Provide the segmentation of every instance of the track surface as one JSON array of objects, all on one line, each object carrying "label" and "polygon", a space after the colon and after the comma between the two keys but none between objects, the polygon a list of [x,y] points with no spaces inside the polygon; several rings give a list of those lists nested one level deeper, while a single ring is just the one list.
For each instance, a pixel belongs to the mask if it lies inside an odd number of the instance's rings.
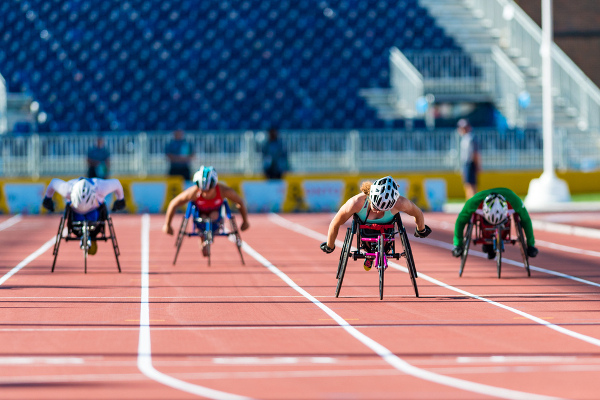
[{"label": "track surface", "polygon": [[[541,255],[531,261],[534,266],[580,278],[583,282],[533,270],[531,279],[516,265],[504,264],[502,280],[495,278],[495,263],[471,254],[462,278],[458,278],[458,261],[449,255],[453,215],[427,214],[426,221],[435,230],[430,240],[411,239],[417,269],[422,275],[418,280],[421,297],[415,299],[408,275],[394,267],[387,270],[384,301],[378,300],[377,271],[364,272],[361,263],[350,261],[340,298],[334,297],[339,246],[331,256],[317,250],[332,215],[328,214],[296,215],[251,215],[251,229],[242,235],[249,247],[243,267],[233,244],[218,237],[213,248],[213,267],[207,267],[194,240],[186,238],[176,266],[172,266],[174,238],[161,234],[163,216],[113,216],[121,251],[122,274],[117,273],[111,246],[100,243],[98,254],[88,260],[88,274],[84,276],[82,254],[75,243],[62,243],[55,274],[51,274],[52,250],[48,242],[56,232],[58,216],[29,216],[0,231],[0,278],[45,244],[47,249],[0,285],[2,320],[0,328],[0,397],[20,399],[169,399],[225,396],[205,389],[262,399],[469,399],[492,398],[477,388],[502,398],[533,398],[537,395],[594,400],[600,392],[600,284],[598,240],[536,230]],[[145,375],[138,367],[138,354],[143,286],[147,277],[152,364],[162,378]],[[393,367],[359,339],[361,333],[409,364],[404,370]],[[559,223],[593,227],[600,227],[600,216],[571,214],[571,222],[562,214]],[[508,248],[505,258],[520,262],[518,248]],[[459,378],[462,388],[442,382],[445,377]],[[532,217],[551,221],[558,217],[546,214]],[[435,372],[429,381],[414,375]],[[145,248],[148,272],[142,275]],[[405,218],[406,227],[412,232],[415,224]],[[298,291],[289,285],[289,278],[299,286]],[[292,231],[302,226],[313,231]],[[313,296],[320,305],[301,294]],[[275,268],[287,275],[284,281]],[[0,228],[8,217],[0,217]]]}]

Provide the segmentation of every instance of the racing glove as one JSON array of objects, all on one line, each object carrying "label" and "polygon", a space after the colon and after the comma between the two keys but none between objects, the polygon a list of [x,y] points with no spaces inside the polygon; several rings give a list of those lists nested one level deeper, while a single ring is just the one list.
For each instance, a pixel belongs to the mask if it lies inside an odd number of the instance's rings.
[{"label": "racing glove", "polygon": [[321,250],[326,253],[329,254],[333,252],[335,248],[335,244],[333,248],[330,248],[327,244],[327,242],[323,242],[320,246]]},{"label": "racing glove", "polygon": [[432,231],[426,224],[425,227],[422,231],[417,230],[419,229],[417,228],[415,228],[415,232],[414,236],[420,238],[424,238],[428,236]]},{"label": "racing glove", "polygon": [[45,197],[44,196],[43,202],[42,204],[44,208],[51,212],[54,212],[55,208],[54,207],[54,203],[52,199],[53,198]]},{"label": "racing glove", "polygon": [[112,212],[113,212],[124,209],[126,206],[125,199],[120,199],[122,200],[118,200],[114,201],[112,208]]}]

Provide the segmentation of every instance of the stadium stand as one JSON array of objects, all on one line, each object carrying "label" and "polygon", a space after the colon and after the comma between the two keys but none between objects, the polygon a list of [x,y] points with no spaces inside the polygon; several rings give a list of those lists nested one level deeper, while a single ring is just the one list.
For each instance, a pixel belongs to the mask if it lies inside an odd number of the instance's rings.
[{"label": "stadium stand", "polygon": [[[0,4],[0,71],[6,79],[9,92],[31,92],[48,118],[39,125],[40,132],[165,130],[177,127],[196,130],[265,129],[272,125],[285,129],[306,129],[375,128],[388,127],[357,93],[363,88],[389,87],[389,48],[395,46],[402,50],[461,51],[454,42],[416,0],[387,0],[281,1],[121,0],[92,1],[16,0]],[[421,71],[426,75],[444,73],[439,71]]]}]

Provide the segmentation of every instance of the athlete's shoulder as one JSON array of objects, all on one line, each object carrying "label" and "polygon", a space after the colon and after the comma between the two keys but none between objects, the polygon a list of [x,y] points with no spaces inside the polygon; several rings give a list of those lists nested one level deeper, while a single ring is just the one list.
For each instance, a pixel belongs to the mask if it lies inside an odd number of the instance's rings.
[{"label": "athlete's shoulder", "polygon": [[344,206],[348,212],[349,211],[355,213],[360,211],[364,205],[367,199],[367,195],[364,194],[364,193],[360,193],[352,197],[346,202]]}]

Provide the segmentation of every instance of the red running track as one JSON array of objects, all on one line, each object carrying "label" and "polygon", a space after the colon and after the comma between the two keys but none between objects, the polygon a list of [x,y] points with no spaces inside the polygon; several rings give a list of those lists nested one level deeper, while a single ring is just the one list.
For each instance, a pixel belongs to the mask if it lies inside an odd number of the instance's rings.
[{"label": "red running track", "polygon": [[[89,259],[87,276],[83,274],[82,254],[75,243],[62,244],[55,274],[49,273],[52,261],[51,240],[59,223],[56,216],[27,216],[2,230],[6,217],[0,218],[1,277],[19,265],[23,267],[0,285],[2,316],[0,331],[0,399],[134,399],[227,398],[227,394],[262,399],[428,399],[549,398],[595,399],[600,391],[600,285],[598,240],[537,231],[541,254],[532,261],[533,266],[569,276],[563,277],[533,269],[531,279],[516,265],[504,264],[502,280],[496,279],[494,262],[471,254],[463,278],[458,277],[458,261],[449,255],[453,215],[427,214],[427,222],[434,230],[430,240],[411,239],[421,296],[415,299],[407,273],[390,267],[386,273],[385,300],[379,301],[376,271],[365,272],[359,262],[350,261],[340,298],[334,298],[339,250],[328,256],[317,248],[332,216],[328,214],[296,215],[251,215],[251,229],[242,235],[248,247],[243,267],[233,244],[218,237],[213,248],[213,266],[208,268],[193,239],[186,239],[176,267],[172,265],[174,238],[161,234],[163,216],[113,216],[121,251],[122,273],[118,275],[110,245],[100,244],[98,254]],[[505,258],[520,261],[518,250],[509,247]],[[151,361],[143,346],[151,344]],[[411,221],[404,221],[410,232],[415,228]],[[149,329],[143,320],[148,309]]]}]

